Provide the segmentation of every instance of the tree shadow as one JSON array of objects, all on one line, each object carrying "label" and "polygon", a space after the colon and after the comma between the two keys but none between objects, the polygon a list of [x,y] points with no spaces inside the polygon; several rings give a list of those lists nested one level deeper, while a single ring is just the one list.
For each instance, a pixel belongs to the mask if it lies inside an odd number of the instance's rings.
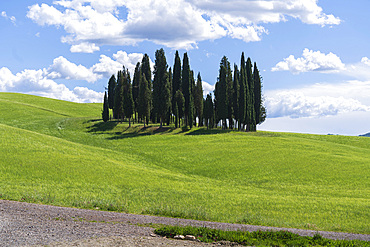
[{"label": "tree shadow", "polygon": [[94,122],[99,121],[99,122],[92,125],[88,127],[87,128],[89,133],[94,132],[102,132],[112,130],[118,125],[118,121],[112,121],[104,122],[100,122],[100,120],[90,120],[87,122]]},{"label": "tree shadow", "polygon": [[200,128],[202,129],[198,129],[185,134],[186,135],[207,135],[220,134],[224,134],[232,132],[234,132],[237,130],[228,130],[216,129],[212,129]]},{"label": "tree shadow", "polygon": [[[162,126],[161,128],[156,126],[145,126],[147,127],[139,126],[134,126],[136,127],[131,127],[131,131],[129,127],[128,127],[124,130],[121,132],[116,132],[114,136],[107,138],[109,140],[113,140],[130,138],[146,136],[151,135],[157,135],[169,133],[172,133],[175,129],[171,127],[166,127]],[[126,132],[129,131],[131,132]]]}]

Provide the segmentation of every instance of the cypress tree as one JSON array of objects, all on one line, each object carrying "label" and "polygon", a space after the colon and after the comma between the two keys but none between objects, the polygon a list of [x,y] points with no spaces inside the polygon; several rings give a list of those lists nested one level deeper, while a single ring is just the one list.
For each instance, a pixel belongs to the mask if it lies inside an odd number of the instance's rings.
[{"label": "cypress tree", "polygon": [[148,86],[151,91],[152,89],[152,79],[150,63],[150,59],[148,55],[146,53],[143,57],[141,65],[141,70],[142,72],[145,76],[148,83]]},{"label": "cypress tree", "polygon": [[139,85],[141,80],[142,73],[141,72],[141,66],[139,61],[136,65],[133,79],[132,86],[132,95],[134,103],[134,111],[135,117],[136,119],[136,115],[138,106]]},{"label": "cypress tree", "polygon": [[[145,77],[148,83],[148,87],[150,92],[150,108],[151,112],[150,116],[151,116],[154,123],[155,119],[155,114],[154,116],[153,111],[152,86],[152,76],[151,72],[150,59],[148,55],[146,53],[143,57],[141,65],[141,69],[142,73]],[[149,119],[147,119],[147,124],[149,123]]]},{"label": "cypress tree", "polygon": [[240,88],[239,81],[239,72],[238,67],[235,63],[234,68],[233,85],[233,114],[236,121],[239,122],[239,92]]},{"label": "cypress tree", "polygon": [[114,96],[115,88],[117,84],[117,83],[116,79],[114,75],[113,74],[109,80],[108,85],[108,101],[109,109],[113,109],[114,105]]},{"label": "cypress tree", "polygon": [[139,117],[143,120],[144,124],[144,129],[145,127],[146,121],[150,119],[150,90],[145,76],[142,76],[141,79],[139,86],[138,108],[138,113]]},{"label": "cypress tree", "polygon": [[[177,106],[176,110],[176,114],[175,116],[176,118],[175,123],[177,122],[180,128],[181,125],[180,120],[183,116],[184,118],[185,106],[185,99],[182,93],[181,89],[179,89],[175,94],[175,105]],[[177,129],[177,124],[176,127]]]},{"label": "cypress tree", "polygon": [[171,122],[173,108],[172,107],[173,96],[172,79],[172,70],[170,66],[168,73],[168,77],[170,90],[170,103],[169,108],[167,114],[167,126],[169,126]]},{"label": "cypress tree", "polygon": [[246,87],[248,86],[246,80],[247,82],[246,71],[246,65],[245,61],[244,52],[242,52],[241,59],[240,69],[239,82],[239,103],[238,101],[239,107],[239,113],[238,117],[239,117],[238,125],[238,129],[240,130],[244,129],[245,120],[246,116],[246,94],[247,90]]},{"label": "cypress tree", "polygon": [[131,127],[131,118],[134,112],[134,103],[132,91],[132,86],[129,71],[127,70],[125,74],[124,82],[123,95],[123,107],[124,113],[129,119],[129,127]]},{"label": "cypress tree", "polygon": [[227,101],[229,125],[229,128],[232,129],[233,127],[233,87],[233,83],[232,72],[229,61],[227,61],[226,66],[227,71],[226,73],[227,93]]},{"label": "cypress tree", "polygon": [[215,91],[216,111],[217,121],[221,120],[222,122],[222,129],[226,129],[226,120],[228,117],[228,95],[227,72],[227,67],[224,65],[228,63],[226,56],[224,56],[221,61],[220,65],[218,81],[216,82]]},{"label": "cypress tree", "polygon": [[199,122],[198,124],[199,128],[202,124],[203,114],[203,94],[202,81],[200,73],[198,73],[197,80],[194,92],[194,102],[196,114],[196,118],[197,117]]},{"label": "cypress tree", "polygon": [[176,51],[175,56],[174,64],[173,68],[172,83],[172,98],[173,110],[175,107],[174,108],[175,99],[175,95],[177,91],[177,90],[182,89],[181,84],[181,60],[178,51]]},{"label": "cypress tree", "polygon": [[194,73],[192,69],[190,72],[190,87],[189,104],[189,112],[188,114],[189,124],[190,130],[193,126],[195,121],[195,114],[194,97],[195,84]]},{"label": "cypress tree", "polygon": [[102,114],[102,118],[104,122],[107,122],[109,119],[109,106],[107,94],[105,91],[104,98],[103,109]]},{"label": "cypress tree", "polygon": [[247,98],[247,110],[246,119],[247,127],[247,131],[254,131],[255,127],[255,122],[254,99],[254,86],[252,70],[252,65],[251,60],[248,56],[246,67],[248,90],[246,94]]},{"label": "cypress tree", "polygon": [[123,120],[124,115],[123,110],[123,92],[124,80],[124,76],[122,71],[118,71],[117,76],[117,84],[115,88],[114,99],[114,109],[113,109],[115,116],[116,119],[121,119],[122,122]]},{"label": "cypress tree", "polygon": [[206,97],[205,103],[204,112],[205,123],[207,127],[207,129],[212,128],[213,128],[213,120],[212,120],[214,117],[214,110],[212,96],[211,94],[208,94]]},{"label": "cypress tree", "polygon": [[182,88],[182,92],[184,96],[185,102],[185,124],[187,127],[192,120],[189,118],[189,114],[191,110],[191,80],[190,76],[191,76],[189,61],[187,53],[184,53],[183,61],[182,76],[182,82],[181,84]]},{"label": "cypress tree", "polygon": [[168,74],[167,69],[168,65],[167,64],[164,50],[162,49],[156,51],[155,56],[154,76],[153,85],[153,106],[154,112],[160,119],[160,127],[162,127],[164,119],[165,119],[171,102],[170,88]]},{"label": "cypress tree", "polygon": [[262,96],[262,87],[261,80],[257,66],[256,61],[254,64],[253,76],[254,82],[254,103],[255,117],[255,121],[256,125],[259,124],[262,119],[261,120]]}]

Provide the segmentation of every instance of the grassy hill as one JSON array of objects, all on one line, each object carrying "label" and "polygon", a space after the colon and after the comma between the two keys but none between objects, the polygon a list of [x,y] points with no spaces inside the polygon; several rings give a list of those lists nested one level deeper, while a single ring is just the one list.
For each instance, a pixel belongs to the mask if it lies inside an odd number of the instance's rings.
[{"label": "grassy hill", "polygon": [[124,123],[110,122],[104,123],[100,120],[102,104],[78,104],[27,95],[0,93],[0,198],[5,199],[57,205],[120,211],[126,212],[228,222],[334,231],[341,231],[370,234],[368,221],[370,217],[370,139],[361,137],[327,136],[269,132],[243,133],[235,131],[206,130],[197,128],[187,131],[171,128],[158,130],[155,125],[145,129],[137,124],[130,128]]}]

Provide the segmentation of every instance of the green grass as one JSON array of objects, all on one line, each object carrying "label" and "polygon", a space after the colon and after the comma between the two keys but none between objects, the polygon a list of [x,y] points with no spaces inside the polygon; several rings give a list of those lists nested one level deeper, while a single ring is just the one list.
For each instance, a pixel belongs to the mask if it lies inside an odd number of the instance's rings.
[{"label": "green grass", "polygon": [[320,235],[316,234],[312,237],[302,236],[286,231],[279,231],[275,232],[271,231],[257,231],[253,232],[239,231],[226,231],[201,227],[183,226],[163,226],[156,229],[155,233],[161,236],[172,238],[177,235],[184,235],[182,236],[190,235],[195,236],[199,241],[209,243],[211,242],[228,241],[248,246],[331,246],[342,247],[349,246],[347,247],[360,246],[370,246],[370,242],[355,240],[333,240],[324,238]]},{"label": "green grass", "polygon": [[133,213],[157,215],[205,220],[318,230],[339,231],[370,234],[369,220],[370,216],[370,139],[365,137],[328,136],[270,132],[242,133],[235,131],[207,130],[200,128],[189,130],[166,128],[160,130],[154,125],[144,129],[138,123],[129,129],[127,123],[110,122],[106,123],[100,121],[102,104],[79,104],[26,95],[0,93],[0,198],[14,200],[86,208],[95,208]]}]

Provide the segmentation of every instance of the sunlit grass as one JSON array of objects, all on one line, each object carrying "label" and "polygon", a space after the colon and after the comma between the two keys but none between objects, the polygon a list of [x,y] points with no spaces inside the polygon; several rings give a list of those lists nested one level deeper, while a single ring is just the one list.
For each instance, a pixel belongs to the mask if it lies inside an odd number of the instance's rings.
[{"label": "sunlit grass", "polygon": [[322,230],[370,233],[368,222],[370,215],[370,139],[363,137],[326,136],[264,132],[250,133],[201,129],[184,130],[171,127],[159,130],[155,124],[145,129],[141,124],[136,124],[130,129],[126,123],[100,121],[101,104],[78,104],[25,95],[0,93],[0,157],[0,198],[49,204],[118,211],[217,221]]}]

